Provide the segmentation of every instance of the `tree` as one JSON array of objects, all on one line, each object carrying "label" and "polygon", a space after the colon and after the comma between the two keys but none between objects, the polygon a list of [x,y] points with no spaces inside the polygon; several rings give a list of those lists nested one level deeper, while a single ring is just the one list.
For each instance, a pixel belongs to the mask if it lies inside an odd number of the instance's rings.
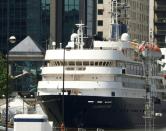
[{"label": "tree", "polygon": [[7,75],[7,66],[6,59],[2,56],[4,55],[0,54],[0,96],[1,98],[3,94],[5,94],[6,85]]},{"label": "tree", "polygon": [[[0,53],[0,97],[1,99],[2,95],[5,95],[7,90],[6,91],[7,81],[7,62],[3,54]],[[13,90],[11,86],[11,83],[13,79],[11,75],[10,77],[8,74],[8,94],[12,93]]]}]

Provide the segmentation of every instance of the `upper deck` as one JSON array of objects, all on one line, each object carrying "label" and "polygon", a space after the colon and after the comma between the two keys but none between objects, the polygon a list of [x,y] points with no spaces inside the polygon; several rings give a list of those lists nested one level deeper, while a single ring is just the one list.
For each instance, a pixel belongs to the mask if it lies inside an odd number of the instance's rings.
[{"label": "upper deck", "polygon": [[[94,43],[93,48],[77,49],[74,48],[66,49],[61,48],[57,49],[50,49],[46,51],[45,60],[48,61],[62,61],[65,57],[65,61],[104,61],[115,60],[132,61],[133,55],[134,57],[135,50],[132,46],[130,42],[126,42],[118,41],[117,42],[113,41],[94,41]],[[73,44],[68,44],[71,45]]]},{"label": "upper deck", "polygon": [[81,61],[94,60],[92,61],[97,60],[128,60],[130,59],[126,58],[120,50],[102,50],[98,49],[94,50],[95,49],[91,50],[92,49],[85,50],[87,49],[82,50],[78,50],[72,49],[67,51],[67,50],[62,49],[59,49],[55,50],[48,50],[46,51],[45,60],[47,61],[54,60],[58,61],[59,60],[63,60],[64,58],[64,54],[65,56],[65,60],[68,61],[68,60],[73,61]]}]

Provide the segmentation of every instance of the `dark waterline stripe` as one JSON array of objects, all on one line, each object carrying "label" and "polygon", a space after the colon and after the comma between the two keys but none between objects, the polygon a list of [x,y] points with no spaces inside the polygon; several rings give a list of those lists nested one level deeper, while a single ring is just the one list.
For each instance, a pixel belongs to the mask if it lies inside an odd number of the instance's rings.
[{"label": "dark waterline stripe", "polygon": [[46,122],[48,120],[46,119],[24,119],[20,118],[22,119],[18,118],[20,119],[16,118],[15,117],[14,122]]}]

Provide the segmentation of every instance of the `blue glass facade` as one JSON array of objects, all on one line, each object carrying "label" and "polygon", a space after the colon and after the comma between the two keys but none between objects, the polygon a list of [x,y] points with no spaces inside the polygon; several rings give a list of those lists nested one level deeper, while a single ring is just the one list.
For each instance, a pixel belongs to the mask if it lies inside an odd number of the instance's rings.
[{"label": "blue glass facade", "polygon": [[[7,42],[7,36],[15,35],[17,40],[16,44],[23,40],[26,36],[30,36],[35,42],[45,48],[47,42],[49,38],[50,20],[50,0],[0,0],[0,52],[6,52]],[[41,62],[28,62],[30,61],[17,62],[15,61],[12,65],[12,75],[17,76],[15,75],[22,74],[23,69],[30,71],[32,75],[18,78],[12,81],[12,89],[19,91],[29,91],[35,88],[36,89],[39,70],[41,66]],[[12,49],[11,48],[16,45],[9,44],[9,49]]]},{"label": "blue glass facade", "polygon": [[65,0],[64,7],[64,18],[63,22],[64,20],[63,33],[63,41],[66,42],[70,40],[70,37],[71,33],[75,30],[73,30],[75,26],[76,23],[79,23],[79,0]]},{"label": "blue glass facade", "polygon": [[[38,43],[42,43],[44,41],[49,38],[49,32],[50,14],[49,16],[50,11],[49,6],[50,8],[50,0],[5,0],[1,0],[0,3],[0,51],[5,51],[6,49],[7,37],[7,33],[9,36],[14,35],[15,35],[17,39],[17,43],[24,39],[25,37],[29,35],[30,36]],[[10,49],[12,46],[13,45],[9,45]],[[44,42],[42,46],[46,46],[44,44]],[[10,22],[9,23],[9,24],[6,23]]]},{"label": "blue glass facade", "polygon": [[7,15],[7,5],[6,0],[1,0],[0,3],[0,47],[3,51],[5,48],[5,44],[3,43],[6,43],[7,27],[6,29]]},{"label": "blue glass facade", "polygon": [[22,74],[23,70],[24,70],[30,73],[31,74],[25,75],[16,79],[12,82],[12,89],[16,91],[25,92],[36,92],[37,88],[38,80],[40,79],[40,75],[39,75],[41,72],[40,68],[42,65],[42,63],[41,62],[31,61],[32,62],[25,61],[23,62],[17,61],[13,63],[12,67],[13,72],[13,76],[18,76],[16,75]]},{"label": "blue glass facade", "polygon": [[[55,5],[56,6],[52,6],[51,10],[55,13],[51,14],[53,15],[51,22],[55,22],[53,23],[51,23],[51,34],[51,40],[56,41],[56,43],[63,43],[63,45],[67,43],[70,39],[70,37],[71,33],[75,31],[76,27],[75,28],[75,24],[81,23],[85,24],[87,31],[87,33],[85,30],[85,34],[92,36],[96,31],[96,23],[95,25],[96,17],[96,0],[66,0],[56,1],[52,0]],[[56,10],[53,10],[54,9]],[[58,47],[58,44],[57,45]]]},{"label": "blue glass facade", "polygon": [[41,35],[41,39],[42,47],[44,47],[46,50],[46,47],[49,41],[50,33],[50,0],[42,0],[41,7],[42,7],[41,10],[41,33],[42,31]]},{"label": "blue glass facade", "polygon": [[[30,36],[35,42],[45,48],[49,41],[49,38],[51,41],[51,37],[50,29],[54,29],[50,25],[50,18],[53,18],[55,22],[54,28],[55,32],[54,37],[56,37],[55,41],[58,43],[61,42],[66,44],[70,40],[70,36],[72,32],[74,32],[76,22],[77,23],[83,22],[87,27],[87,33],[92,34],[95,29],[95,17],[94,19],[95,13],[94,8],[96,0],[0,0],[0,51],[5,53],[7,42],[7,34],[11,35],[15,35],[17,39],[17,43],[23,40],[26,36]],[[34,62],[30,62],[24,61],[26,62],[15,62],[12,67],[13,71],[13,75],[17,75],[21,73],[23,69],[29,70],[34,73],[30,77],[28,76],[22,77],[14,81],[13,86],[14,84],[17,91],[29,91],[37,87],[37,78],[39,70],[41,63]],[[53,7],[55,12],[54,14],[55,16],[50,16],[51,4],[50,6],[50,2],[58,4]],[[16,45],[9,45],[10,49],[11,48]],[[7,22],[9,22],[9,26],[7,26]]]}]

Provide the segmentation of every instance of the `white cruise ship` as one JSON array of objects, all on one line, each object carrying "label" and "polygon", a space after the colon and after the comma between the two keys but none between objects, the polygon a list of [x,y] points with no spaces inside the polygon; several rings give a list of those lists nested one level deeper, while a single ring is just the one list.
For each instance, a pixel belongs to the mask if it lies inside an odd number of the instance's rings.
[{"label": "white cruise ship", "polygon": [[82,24],[78,24],[78,32],[71,35],[71,40],[65,48],[54,48],[46,50],[45,60],[47,64],[42,69],[42,81],[39,81],[38,86],[38,97],[50,120],[53,120],[56,126],[64,125],[68,128],[97,128],[112,129],[127,128],[125,129],[134,128],[142,128],[147,127],[153,124],[154,128],[166,127],[166,99],[165,86],[163,83],[165,79],[160,73],[160,66],[156,61],[161,58],[161,51],[156,45],[144,43],[140,45],[130,41],[129,36],[126,32],[122,35],[120,40],[114,41],[101,41],[93,40],[92,45],[88,48],[84,48],[86,44],[83,39]]}]

